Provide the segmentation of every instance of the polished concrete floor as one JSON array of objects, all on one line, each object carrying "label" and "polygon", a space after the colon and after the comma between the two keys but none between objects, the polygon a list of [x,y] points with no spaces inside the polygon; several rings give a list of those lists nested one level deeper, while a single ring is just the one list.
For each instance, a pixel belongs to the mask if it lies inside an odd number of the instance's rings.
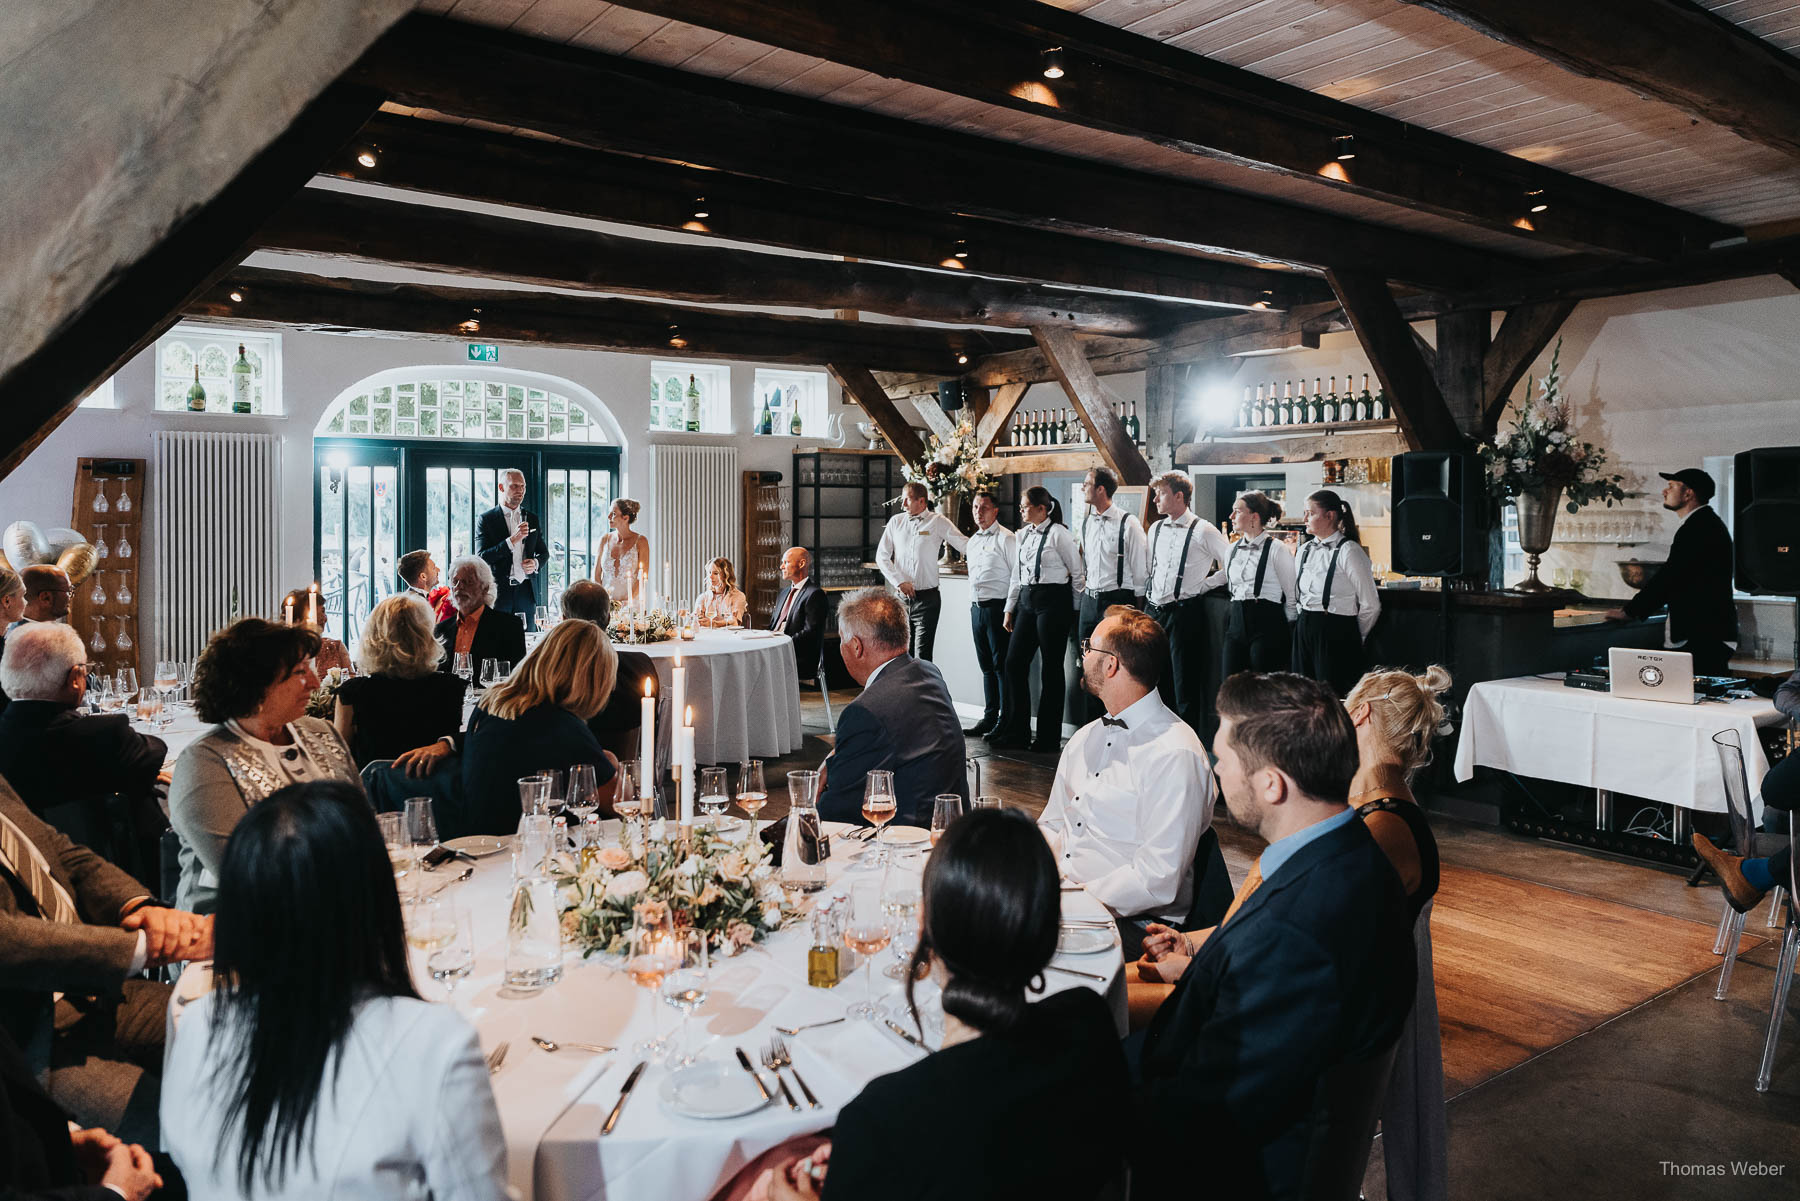
[{"label": "polished concrete floor", "polygon": [[[1726,1201],[1800,1198],[1800,1013],[1800,986],[1796,986],[1769,1093],[1757,1094],[1753,1084],[1769,1013],[1778,944],[1760,909],[1753,917],[1726,1001],[1713,1000],[1718,961],[1709,954],[1721,906],[1717,888],[1687,888],[1683,875],[1450,820],[1433,820],[1447,874],[1433,931],[1439,948],[1449,949],[1467,933],[1445,914],[1471,899],[1456,892],[1530,896],[1534,914],[1517,917],[1523,936],[1538,953],[1526,982],[1496,955],[1483,999],[1480,964],[1462,958],[1463,979],[1453,991],[1439,968],[1450,1100],[1450,1195],[1458,1201],[1569,1198],[1591,1201],[1717,1198]],[[973,738],[968,752],[982,763],[985,789],[1030,812],[1040,810],[1054,774],[1055,757],[1024,753],[993,756]],[[768,765],[773,817],[785,810],[785,770],[816,765],[830,751],[824,709],[816,694],[802,694],[807,740],[800,752]],[[1230,828],[1221,804],[1221,835],[1234,879],[1240,878],[1258,849],[1252,836]],[[1387,1197],[1378,1145],[1364,1190],[1370,1201]],[[1481,1014],[1494,1030],[1472,1031],[1462,1009]],[[1483,1048],[1483,1038],[1512,1048],[1497,1059]],[[838,690],[832,702],[840,710],[856,693]]]}]

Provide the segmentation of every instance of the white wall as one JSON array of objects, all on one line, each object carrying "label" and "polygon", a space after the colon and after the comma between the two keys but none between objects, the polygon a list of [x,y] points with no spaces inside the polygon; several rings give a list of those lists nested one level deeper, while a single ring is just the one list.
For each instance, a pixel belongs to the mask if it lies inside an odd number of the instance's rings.
[{"label": "white wall", "polygon": [[[391,368],[430,364],[468,367],[463,343],[288,332],[282,338],[283,418],[158,413],[153,410],[154,352],[149,350],[129,362],[115,378],[116,410],[80,409],[49,436],[18,469],[0,481],[0,526],[24,518],[47,528],[69,524],[76,461],[81,457],[110,456],[150,459],[152,434],[159,429],[266,432],[283,440],[283,509],[267,518],[280,524],[281,580],[300,585],[313,578],[313,434],[321,416],[338,395],[367,376]],[[650,355],[502,346],[499,367],[563,377],[593,392],[611,411],[625,434],[621,495],[645,497],[649,484],[649,447],[659,441],[738,446],[742,470],[780,470],[788,478],[795,447],[818,445],[818,440],[752,436],[749,431],[756,364],[730,363],[734,435],[649,432]],[[165,570],[147,545],[141,548],[139,595],[144,603],[144,634],[155,628],[150,608],[157,573]],[[828,379],[831,413],[843,413],[851,445],[861,445],[854,428],[861,410],[845,412],[839,388]],[[658,545],[657,515],[648,504],[640,528]],[[92,514],[74,524],[91,534]]]}]

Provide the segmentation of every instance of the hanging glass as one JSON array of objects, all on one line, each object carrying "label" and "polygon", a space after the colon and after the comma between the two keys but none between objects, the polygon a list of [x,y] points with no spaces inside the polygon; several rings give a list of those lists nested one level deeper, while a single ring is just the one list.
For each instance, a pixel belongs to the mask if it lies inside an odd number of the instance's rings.
[{"label": "hanging glass", "polygon": [[120,583],[115,596],[116,601],[122,606],[130,606],[134,597],[128,585],[128,573],[121,571],[120,576]]},{"label": "hanging glass", "polygon": [[97,533],[95,537],[94,544],[97,560],[103,561],[108,558],[110,551],[105,536],[106,524],[97,525]]},{"label": "hanging glass", "polygon": [[103,635],[100,618],[96,617],[93,620],[94,633],[88,643],[89,648],[96,656],[104,654],[108,645]]},{"label": "hanging glass", "polygon": [[134,644],[129,632],[127,617],[118,618],[120,629],[115,644],[117,649],[122,652],[131,650]]},{"label": "hanging glass", "polygon": [[128,539],[128,535],[122,526],[122,532],[120,540],[115,548],[117,556],[122,559],[130,559],[133,554],[133,549]]},{"label": "hanging glass", "polygon": [[126,481],[121,478],[121,494],[116,504],[116,510],[121,513],[129,513],[133,507]]},{"label": "hanging glass", "polygon": [[89,595],[90,603],[98,608],[106,603],[107,595],[103,582],[102,573],[94,572],[95,584]]},{"label": "hanging glass", "polygon": [[109,513],[110,506],[105,493],[105,480],[97,481],[96,493],[91,503],[92,511],[99,514]]}]

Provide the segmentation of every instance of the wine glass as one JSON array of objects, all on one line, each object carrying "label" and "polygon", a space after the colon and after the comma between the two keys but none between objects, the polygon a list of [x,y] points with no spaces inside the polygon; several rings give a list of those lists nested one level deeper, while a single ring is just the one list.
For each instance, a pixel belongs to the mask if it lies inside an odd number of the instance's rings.
[{"label": "wine glass", "polygon": [[404,816],[408,837],[416,853],[422,854],[439,844],[432,801],[428,798],[414,797],[405,800]]},{"label": "wine glass", "polygon": [[873,1002],[872,957],[887,946],[891,939],[890,919],[883,903],[883,887],[875,881],[863,881],[855,885],[846,901],[843,937],[846,947],[864,957],[866,999],[849,1007],[845,1016],[855,1019],[873,1021],[885,1015],[885,1011]]},{"label": "wine glass", "polygon": [[94,513],[101,514],[109,513],[110,505],[105,493],[105,480],[97,481],[97,489],[91,504],[91,508]]},{"label": "wine glass", "polygon": [[435,895],[420,895],[406,902],[404,918],[405,934],[408,945],[420,951],[433,952],[447,945],[454,936],[454,926],[451,920],[451,901]]},{"label": "wine glass", "polygon": [[467,683],[472,681],[473,675],[471,656],[468,652],[455,652],[453,660],[453,673]]},{"label": "wine glass", "polygon": [[133,596],[128,583],[128,572],[120,571],[120,583],[115,594],[116,601],[122,606],[130,606],[133,600]]},{"label": "wine glass", "polygon": [[536,627],[540,630],[547,629],[549,622],[549,610],[547,605],[536,605],[534,614]]},{"label": "wine glass", "polygon": [[867,773],[862,811],[864,818],[877,828],[875,853],[866,865],[871,868],[886,866],[886,845],[880,841],[880,831],[897,813],[897,804],[893,783],[893,770],[875,769]]},{"label": "wine glass", "polygon": [[390,861],[396,886],[403,895],[410,885],[414,868],[413,849],[406,831],[404,814],[395,812],[384,812],[376,815]]},{"label": "wine glass", "polygon": [[675,1037],[668,1062],[674,1067],[686,1066],[698,1061],[699,1055],[685,1051],[691,1015],[705,1003],[710,989],[710,945],[705,931],[689,927],[674,933],[667,942],[669,965],[660,983],[660,994],[664,1002],[680,1011],[682,1015],[679,1029]]},{"label": "wine glass", "polygon": [[103,672],[94,672],[89,676],[86,697],[90,712],[97,713],[104,712],[113,687],[112,678]]},{"label": "wine glass", "polygon": [[427,967],[433,979],[444,986],[447,993],[453,996],[455,986],[470,974],[473,962],[473,945],[471,921],[468,911],[455,909],[447,902],[440,914],[438,930],[447,925],[450,932],[428,954]]},{"label": "wine glass", "polygon": [[94,585],[89,594],[90,603],[96,608],[104,606],[107,600],[107,594],[103,582],[102,573],[94,572]]},{"label": "wine glass", "polygon": [[544,773],[527,776],[517,779],[522,816],[548,815],[549,810],[548,804],[550,789],[550,777]]},{"label": "wine glass", "polygon": [[121,494],[116,504],[116,510],[121,513],[129,513],[133,507],[126,479],[120,479]]},{"label": "wine glass", "polygon": [[1002,798],[995,795],[979,795],[972,801],[972,808],[976,810],[987,809],[1002,809]]},{"label": "wine glass", "polygon": [[119,697],[121,707],[129,706],[139,690],[139,684],[135,668],[125,667],[119,670],[116,676],[115,689]]},{"label": "wine glass", "polygon": [[738,804],[751,818],[751,846],[757,835],[757,814],[767,805],[767,794],[762,761],[753,759],[744,763],[740,775],[738,789]]},{"label": "wine glass", "polygon": [[479,681],[480,687],[484,689],[490,688],[498,683],[497,670],[497,660],[490,658],[485,658],[481,661]]},{"label": "wine glass", "polygon": [[105,535],[105,530],[109,527],[105,524],[96,525],[97,532],[93,543],[97,560],[104,561],[109,557],[110,551]]},{"label": "wine glass", "polygon": [[122,652],[131,650],[135,644],[129,632],[129,618],[121,615],[118,619],[120,627],[115,643],[116,649]]},{"label": "wine glass", "polygon": [[114,548],[116,555],[122,559],[130,559],[133,555],[133,549],[129,541],[127,528],[123,527],[120,539]]},{"label": "wine glass", "polygon": [[568,779],[566,797],[566,806],[578,822],[583,822],[599,808],[599,799],[595,768],[592,764],[573,764],[568,770]]},{"label": "wine glass", "polygon": [[892,923],[893,933],[892,948],[896,953],[894,962],[884,969],[884,975],[891,979],[900,980],[904,978],[911,955],[918,942],[918,913],[922,895],[920,878],[912,873],[897,870],[889,874],[884,890],[882,904]]},{"label": "wine glass", "polygon": [[136,714],[139,722],[148,729],[162,724],[161,719],[163,711],[163,699],[158,690],[153,687],[141,690],[137,699]]},{"label": "wine glass", "polygon": [[94,632],[88,642],[88,647],[95,656],[100,656],[107,650],[108,646],[103,634],[99,617],[92,618]]},{"label": "wine glass", "polygon": [[[652,909],[643,903],[633,909],[633,925],[630,937],[630,955],[626,963],[626,971],[635,986],[654,992],[659,991],[670,968],[674,938],[666,906],[657,905]],[[660,1033],[659,1008],[652,1005],[652,1035],[634,1045],[633,1054],[646,1059],[659,1060],[669,1044],[667,1038]]]},{"label": "wine glass", "polygon": [[716,827],[718,818],[731,803],[727,787],[727,773],[725,768],[719,767],[700,768],[698,803],[702,812],[714,820],[712,824]]},{"label": "wine glass", "polygon": [[940,794],[935,798],[933,815],[929,831],[931,844],[934,848],[950,824],[964,813],[964,800],[959,794]]}]

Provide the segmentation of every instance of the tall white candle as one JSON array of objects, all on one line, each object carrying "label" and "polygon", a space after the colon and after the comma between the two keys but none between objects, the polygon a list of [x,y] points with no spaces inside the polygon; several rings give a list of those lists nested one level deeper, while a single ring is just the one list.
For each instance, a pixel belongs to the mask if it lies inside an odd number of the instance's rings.
[{"label": "tall white candle", "polygon": [[318,594],[319,590],[318,583],[313,583],[309,589],[309,594],[307,614],[308,624],[318,625]]},{"label": "tall white candle", "polygon": [[692,724],[692,709],[685,709],[685,722],[679,733],[678,740],[682,770],[680,793],[679,823],[683,828],[692,827],[694,820],[695,783],[695,734]]},{"label": "tall white candle", "polygon": [[688,711],[686,692],[686,670],[683,666],[681,655],[677,654],[674,658],[672,673],[672,695],[671,720],[672,726],[677,727],[684,713]]},{"label": "tall white candle", "polygon": [[647,592],[647,566],[640,565],[638,575],[636,595],[636,609],[640,615],[647,614],[649,606],[649,598]]},{"label": "tall white candle", "polygon": [[291,626],[294,622],[294,601],[291,596],[284,602],[285,614],[285,624]]},{"label": "tall white candle", "polygon": [[652,691],[652,679],[646,679],[643,697],[641,701],[640,752],[640,797],[647,802],[652,797],[655,772],[655,702]]}]

